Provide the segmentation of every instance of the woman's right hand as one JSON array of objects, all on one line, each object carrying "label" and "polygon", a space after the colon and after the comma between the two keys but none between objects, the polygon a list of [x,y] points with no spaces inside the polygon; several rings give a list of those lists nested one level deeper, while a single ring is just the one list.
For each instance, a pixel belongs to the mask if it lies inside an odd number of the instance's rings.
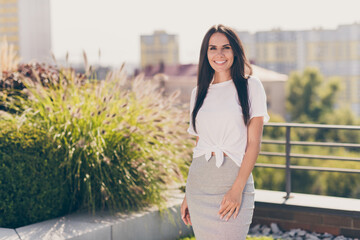
[{"label": "woman's right hand", "polygon": [[189,209],[188,211],[188,206],[186,198],[186,196],[185,196],[183,201],[181,205],[181,215],[182,219],[187,226],[189,224],[192,225],[190,218]]}]

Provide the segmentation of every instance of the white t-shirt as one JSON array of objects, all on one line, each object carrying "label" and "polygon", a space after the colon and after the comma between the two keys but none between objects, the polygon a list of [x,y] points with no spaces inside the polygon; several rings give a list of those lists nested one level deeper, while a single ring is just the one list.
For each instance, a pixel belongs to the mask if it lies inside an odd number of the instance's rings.
[{"label": "white t-shirt", "polygon": [[[245,151],[247,143],[247,128],[244,123],[242,111],[235,85],[232,79],[227,81],[210,85],[202,106],[199,110],[196,119],[196,126],[198,134],[196,134],[192,126],[191,111],[192,113],[195,103],[197,87],[192,90],[190,101],[190,124],[187,130],[191,135],[199,136],[199,140],[195,148],[193,148],[193,158],[205,155],[207,162],[211,157],[211,152],[215,152],[216,166],[219,167],[223,164],[224,157],[223,153],[225,153],[240,167]],[[267,112],[266,97],[265,91],[261,82],[258,78],[251,76],[248,80],[249,97],[250,111],[249,109],[250,118],[264,116],[264,122],[268,122],[270,118]]]}]

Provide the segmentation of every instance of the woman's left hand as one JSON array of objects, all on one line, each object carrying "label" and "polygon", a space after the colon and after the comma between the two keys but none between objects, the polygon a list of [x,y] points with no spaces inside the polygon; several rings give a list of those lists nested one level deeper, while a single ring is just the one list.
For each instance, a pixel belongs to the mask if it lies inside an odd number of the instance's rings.
[{"label": "woman's left hand", "polygon": [[220,205],[220,209],[218,213],[220,215],[220,219],[224,219],[223,218],[227,213],[226,220],[227,222],[233,214],[234,212],[234,219],[236,218],[239,212],[241,204],[242,198],[242,191],[240,191],[236,189],[230,189],[224,196],[222,201]]}]

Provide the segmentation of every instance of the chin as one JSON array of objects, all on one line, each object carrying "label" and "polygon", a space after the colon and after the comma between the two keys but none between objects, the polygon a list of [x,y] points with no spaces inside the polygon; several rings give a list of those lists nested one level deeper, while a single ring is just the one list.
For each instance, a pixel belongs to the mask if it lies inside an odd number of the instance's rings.
[{"label": "chin", "polygon": [[224,69],[225,68],[218,69],[220,68],[213,68],[215,71],[220,73],[221,72],[225,72],[230,71],[230,68]]}]

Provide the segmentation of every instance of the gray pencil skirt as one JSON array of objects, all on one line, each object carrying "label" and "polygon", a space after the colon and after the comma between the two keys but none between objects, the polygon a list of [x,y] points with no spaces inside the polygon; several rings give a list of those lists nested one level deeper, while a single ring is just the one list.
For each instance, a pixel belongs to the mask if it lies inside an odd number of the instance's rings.
[{"label": "gray pencil skirt", "polygon": [[218,213],[223,197],[231,187],[235,180],[238,174],[239,168],[230,157],[225,156],[223,164],[218,169],[215,164],[215,156],[212,156],[208,162],[204,156],[193,158],[189,171],[186,186],[186,197],[191,221],[196,240],[242,240],[246,238],[252,220],[254,208],[254,182],[252,174],[249,176],[242,195],[242,202],[238,216],[234,220],[233,216],[227,221],[225,220],[227,215],[221,220]]}]

